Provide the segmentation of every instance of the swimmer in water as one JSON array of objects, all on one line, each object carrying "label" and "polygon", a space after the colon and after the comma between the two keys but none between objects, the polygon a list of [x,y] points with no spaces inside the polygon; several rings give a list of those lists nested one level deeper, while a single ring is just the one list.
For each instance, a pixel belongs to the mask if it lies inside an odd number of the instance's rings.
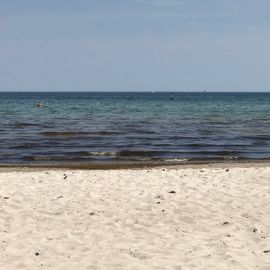
[{"label": "swimmer in water", "polygon": [[44,107],[44,105],[39,101],[36,105],[38,108]]}]

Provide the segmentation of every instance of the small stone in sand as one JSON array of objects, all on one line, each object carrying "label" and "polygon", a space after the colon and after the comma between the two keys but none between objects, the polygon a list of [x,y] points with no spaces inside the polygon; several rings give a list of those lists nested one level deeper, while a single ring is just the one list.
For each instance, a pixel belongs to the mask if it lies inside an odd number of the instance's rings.
[{"label": "small stone in sand", "polygon": [[164,208],[162,211],[163,212],[165,212]]},{"label": "small stone in sand", "polygon": [[154,197],[156,198],[154,199],[157,199],[164,200],[164,196],[162,195],[158,195]]},{"label": "small stone in sand", "polygon": [[36,251],[35,256],[39,256],[40,254],[41,253],[37,252]]},{"label": "small stone in sand", "polygon": [[9,199],[9,197],[5,196],[7,197],[2,197],[5,199]]},{"label": "small stone in sand", "polygon": [[177,193],[173,190],[171,191],[170,191],[167,193],[173,194]]},{"label": "small stone in sand", "polygon": [[270,253],[270,250],[264,250],[263,253]]},{"label": "small stone in sand", "polygon": [[67,179],[67,175],[65,173],[64,175],[64,179]]},{"label": "small stone in sand", "polygon": [[253,231],[255,234],[257,232],[257,228],[254,228]]},{"label": "small stone in sand", "polygon": [[95,212],[90,212],[89,215],[93,216],[94,214],[95,216]]},{"label": "small stone in sand", "polygon": [[224,170],[227,172],[230,170],[228,169]]},{"label": "small stone in sand", "polygon": [[226,221],[221,224],[223,225],[228,225],[230,223]]}]

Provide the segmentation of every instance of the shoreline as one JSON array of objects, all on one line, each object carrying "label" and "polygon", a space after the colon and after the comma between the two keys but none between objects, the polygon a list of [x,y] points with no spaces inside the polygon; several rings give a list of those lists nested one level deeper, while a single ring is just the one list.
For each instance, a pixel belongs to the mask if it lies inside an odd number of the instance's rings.
[{"label": "shoreline", "polygon": [[183,162],[121,162],[99,163],[72,163],[50,164],[47,163],[43,164],[23,163],[25,164],[16,163],[12,164],[8,163],[0,163],[0,172],[7,171],[28,171],[51,170],[127,170],[132,169],[136,170],[143,169],[156,169],[160,168],[173,169],[196,168],[214,168],[237,167],[241,168],[260,167],[270,167],[270,159],[263,159],[257,160],[251,159],[249,160],[233,160],[235,161],[227,160],[222,161],[218,160],[193,161]]}]

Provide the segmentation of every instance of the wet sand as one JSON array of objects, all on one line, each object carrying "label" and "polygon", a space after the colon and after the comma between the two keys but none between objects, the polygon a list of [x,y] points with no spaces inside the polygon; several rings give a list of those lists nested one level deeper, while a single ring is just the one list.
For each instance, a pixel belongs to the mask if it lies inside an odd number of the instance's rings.
[{"label": "wet sand", "polygon": [[0,269],[133,269],[260,269],[264,270],[269,269],[270,261],[270,167],[268,163],[250,163],[248,164],[228,164],[176,166],[140,169],[90,170],[83,170],[36,168],[0,168]]}]

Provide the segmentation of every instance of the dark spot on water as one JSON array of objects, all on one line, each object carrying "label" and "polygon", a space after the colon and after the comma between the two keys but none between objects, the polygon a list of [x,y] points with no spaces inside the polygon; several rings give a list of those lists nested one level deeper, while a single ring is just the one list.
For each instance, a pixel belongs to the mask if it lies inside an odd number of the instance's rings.
[{"label": "dark spot on water", "polygon": [[116,132],[106,131],[99,131],[95,133],[93,133],[99,135],[108,136],[114,134],[116,134]]},{"label": "dark spot on water", "polygon": [[[116,156],[124,158],[133,157],[131,158],[140,157],[149,157],[147,158],[156,157],[157,155],[161,155],[165,153],[162,151],[157,151],[139,150],[130,150],[126,149],[128,150],[122,150],[118,152],[117,152]],[[164,171],[166,170],[164,169],[163,169]]]},{"label": "dark spot on water", "polygon": [[89,133],[88,132],[84,132],[68,131],[48,131],[46,132],[41,132],[40,134],[46,137],[67,137],[82,136],[89,135]]}]

